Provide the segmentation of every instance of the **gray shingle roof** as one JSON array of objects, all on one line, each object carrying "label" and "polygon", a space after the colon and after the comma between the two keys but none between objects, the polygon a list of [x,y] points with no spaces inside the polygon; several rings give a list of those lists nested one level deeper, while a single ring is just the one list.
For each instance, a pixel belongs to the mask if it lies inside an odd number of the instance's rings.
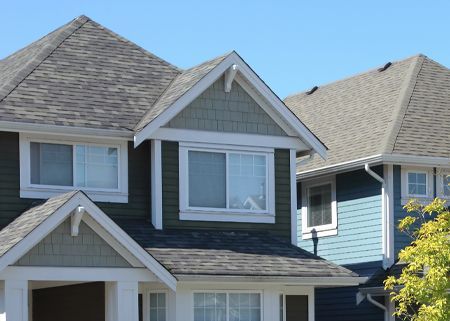
[{"label": "gray shingle roof", "polygon": [[0,257],[4,255],[9,250],[23,239],[59,208],[72,198],[78,191],[72,191],[67,193],[56,196],[49,199],[43,204],[33,207],[26,211],[5,227],[0,232]]},{"label": "gray shingle roof", "polygon": [[400,154],[450,157],[450,147],[448,143],[450,136],[450,70],[422,55],[418,55],[401,61],[393,62],[389,68],[381,72],[376,69],[320,87],[312,94],[301,93],[287,97],[285,103],[324,143],[328,148],[328,159],[324,161],[316,156],[308,163],[298,168],[298,172],[302,172],[380,154]]},{"label": "gray shingle roof", "polygon": [[84,16],[82,16],[0,62],[0,109],[0,121],[9,121],[121,130],[132,130],[165,89],[180,72],[177,68],[157,57]]},{"label": "gray shingle roof", "polygon": [[150,223],[142,221],[128,221],[116,222],[149,253],[172,273],[176,276],[184,275],[245,276],[274,277],[356,277],[356,274],[344,268],[324,260],[273,236],[269,233],[205,230],[154,230]]}]

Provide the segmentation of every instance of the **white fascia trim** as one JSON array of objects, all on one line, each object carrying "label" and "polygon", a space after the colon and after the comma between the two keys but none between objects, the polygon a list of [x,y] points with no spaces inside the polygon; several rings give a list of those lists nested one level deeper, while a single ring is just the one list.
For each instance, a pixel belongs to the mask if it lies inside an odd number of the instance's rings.
[{"label": "white fascia trim", "polygon": [[133,141],[133,132],[131,131],[120,130],[100,129],[84,127],[63,126],[44,124],[27,123],[6,121],[0,121],[0,131],[17,132],[48,134],[62,134],[67,136],[88,137],[100,137],[103,139],[123,139],[129,141]]},{"label": "white fascia trim", "polygon": [[395,154],[379,154],[344,162],[315,169],[299,172],[297,172],[297,180],[326,175],[333,173],[343,172],[356,169],[363,168],[366,163],[370,163],[373,166],[381,164],[407,165],[414,166],[439,167],[450,168],[450,158],[442,157],[436,157],[418,156]]},{"label": "white fascia trim", "polygon": [[127,250],[146,267],[152,272],[172,290],[176,290],[176,278],[169,272],[127,234],[115,223],[99,208],[81,192],[78,192],[38,226],[0,258],[0,271],[13,264],[24,255],[33,247],[58,226],[79,206],[83,206],[88,214],[104,229],[112,236]]},{"label": "white fascia trim", "polygon": [[261,95],[279,114],[282,118],[305,142],[308,145],[323,158],[326,158],[326,148],[312,133],[285,105],[239,56],[233,52],[228,56],[212,70],[207,74],[196,84],[165,111],[148,124],[139,132],[135,136],[135,146],[137,146],[150,137],[156,130],[164,125],[203,92],[233,65],[235,64],[239,66],[239,72],[246,80],[252,84]]},{"label": "white fascia trim", "polygon": [[271,284],[276,283],[282,284],[316,286],[320,287],[329,286],[356,286],[367,281],[367,277],[282,277],[260,276],[234,276],[212,275],[192,275],[176,274],[177,279],[181,282],[185,283],[190,282],[206,282],[211,283],[216,282],[233,283],[237,282],[242,283],[248,282],[249,283],[267,283]]},{"label": "white fascia trim", "polygon": [[72,282],[81,281],[87,282],[88,281],[120,281],[133,282],[137,281],[144,282],[154,282],[158,281],[154,274],[145,268],[110,268],[88,267],[39,267],[31,266],[27,267],[21,266],[9,266],[0,272],[0,279],[17,280],[23,280],[25,277],[27,280],[40,281],[68,281]]},{"label": "white fascia trim", "polygon": [[148,138],[153,139],[170,141],[204,143],[214,143],[226,145],[236,145],[252,147],[284,148],[289,149],[295,149],[299,151],[309,150],[309,147],[304,144],[299,138],[284,136],[259,135],[255,134],[234,133],[206,131],[185,129],[163,128],[159,128]]}]

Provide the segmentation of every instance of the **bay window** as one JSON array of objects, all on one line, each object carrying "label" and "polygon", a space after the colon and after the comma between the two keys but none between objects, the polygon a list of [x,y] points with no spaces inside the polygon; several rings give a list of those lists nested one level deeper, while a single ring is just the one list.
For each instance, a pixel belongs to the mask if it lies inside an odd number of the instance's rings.
[{"label": "bay window", "polygon": [[269,223],[274,221],[274,151],[267,149],[243,150],[225,149],[201,145],[188,145],[180,143],[180,190],[187,191],[180,194],[180,219],[202,220],[265,222]]},{"label": "bay window", "polygon": [[127,142],[121,142],[112,143],[105,141],[75,141],[71,139],[56,139],[52,136],[21,135],[20,142],[21,176],[21,197],[34,198],[47,198],[67,190],[81,189],[85,191],[89,196],[98,201],[105,201],[122,202],[127,201]]}]

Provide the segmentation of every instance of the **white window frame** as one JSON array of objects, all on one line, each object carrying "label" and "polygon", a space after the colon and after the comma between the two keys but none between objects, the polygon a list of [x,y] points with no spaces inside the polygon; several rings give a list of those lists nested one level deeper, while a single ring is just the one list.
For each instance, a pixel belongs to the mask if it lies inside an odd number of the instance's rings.
[{"label": "white window frame", "polygon": [[[314,237],[323,237],[328,236],[337,235],[338,231],[337,205],[336,196],[336,179],[335,175],[329,177],[311,180],[303,181],[301,182],[302,194],[302,200],[301,198],[302,206],[301,212],[302,218],[302,239],[310,239]],[[308,190],[313,187],[322,186],[322,185],[331,184],[331,205],[332,223],[324,225],[309,227],[307,226],[308,218],[308,211],[309,203]]]},{"label": "white window frame", "polygon": [[[410,199],[416,199],[422,203],[426,203],[432,200],[433,196],[433,189],[434,185],[433,178],[433,168],[420,167],[406,166],[401,166],[401,201],[402,205],[406,204]],[[421,195],[409,194],[408,181],[408,173],[421,173],[426,174],[426,181],[427,185],[426,189],[427,195]]]},{"label": "white window frame", "polygon": [[165,296],[166,303],[165,310],[165,315],[166,321],[168,320],[168,309],[169,311],[168,305],[169,301],[168,303],[169,298],[168,291],[166,290],[159,290],[153,289],[148,291],[147,292],[147,300],[148,318],[145,320],[153,321],[155,321],[150,319],[150,294],[164,294]]},{"label": "white window frame", "polygon": [[449,176],[450,174],[450,168],[437,168],[436,171],[436,196],[442,199],[450,200],[450,196],[448,196],[444,195],[444,191],[443,184],[444,176]]},{"label": "white window frame", "polygon": [[226,320],[228,321],[230,316],[229,313],[229,301],[230,303],[229,296],[231,294],[259,294],[260,296],[260,309],[261,321],[265,320],[264,319],[264,296],[263,298],[264,292],[261,290],[194,290],[196,291],[192,291],[191,299],[192,317],[192,321],[194,320],[195,314],[194,310],[195,306],[195,300],[194,298],[195,294],[212,293],[226,294]]},{"label": "white window frame", "polygon": [[[189,143],[179,142],[179,182],[180,220],[210,221],[233,222],[263,223],[275,223],[275,173],[274,148],[250,147],[197,143]],[[188,155],[188,151],[198,151],[222,153],[229,154],[229,153],[252,154],[258,154],[266,156],[266,169],[267,181],[266,188],[267,210],[262,211],[219,208],[189,207],[189,188]],[[228,205],[228,196],[229,178],[226,174],[227,203]],[[228,157],[227,155],[226,168],[228,168]]]},{"label": "white window frame", "polygon": [[[71,190],[83,190],[93,201],[105,202],[128,203],[128,145],[127,141],[108,140],[63,136],[44,135],[20,133],[19,138],[20,170],[20,198],[46,199]],[[118,188],[114,189],[92,188],[75,186],[75,180],[73,186],[64,186],[31,184],[30,153],[30,142],[71,145],[75,151],[75,145],[96,146],[104,146],[113,147],[118,149]],[[75,160],[76,155],[74,151],[73,156],[73,165],[74,169],[73,176],[76,177]]]}]

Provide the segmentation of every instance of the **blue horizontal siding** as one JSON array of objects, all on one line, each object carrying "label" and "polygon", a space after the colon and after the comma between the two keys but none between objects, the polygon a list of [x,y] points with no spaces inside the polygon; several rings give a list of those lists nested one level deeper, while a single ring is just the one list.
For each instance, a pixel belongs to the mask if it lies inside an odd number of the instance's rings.
[{"label": "blue horizontal siding", "polygon": [[[382,261],[382,255],[381,186],[382,185],[362,170],[361,170],[336,175],[336,192],[338,219],[338,234],[334,236],[322,237],[315,239],[303,240],[301,228],[302,222],[301,209],[298,210],[298,227],[299,231],[298,246],[306,250],[316,254],[326,259],[342,265],[376,261]],[[375,169],[380,173],[383,168],[379,167]],[[301,208],[301,198],[298,203]],[[297,187],[301,190],[301,184]]]}]

